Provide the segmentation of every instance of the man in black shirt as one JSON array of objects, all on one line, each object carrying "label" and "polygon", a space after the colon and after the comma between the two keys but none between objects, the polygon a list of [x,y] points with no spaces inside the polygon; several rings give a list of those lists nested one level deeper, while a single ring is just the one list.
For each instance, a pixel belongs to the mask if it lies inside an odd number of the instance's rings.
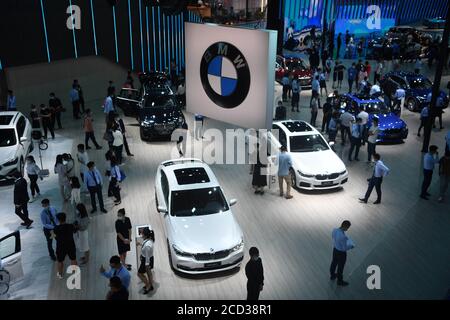
[{"label": "man in black shirt", "polygon": [[120,278],[116,276],[113,276],[110,280],[110,281],[109,285],[111,289],[108,293],[106,299],[107,300],[128,300],[129,296],[127,289],[123,286]]},{"label": "man in black shirt", "polygon": [[52,114],[47,105],[41,104],[40,107],[40,113],[42,124],[42,126],[44,130],[44,138],[47,139],[47,135],[48,131],[50,131],[52,138],[55,139],[55,136],[53,128],[52,119]]},{"label": "man in black shirt", "polygon": [[51,117],[53,129],[55,126],[55,122],[57,122],[59,130],[60,129],[62,129],[61,120],[61,113],[63,108],[60,99],[55,96],[55,93],[50,93],[49,106],[51,110],[52,108],[52,119]]},{"label": "man in black shirt", "polygon": [[54,231],[56,238],[56,255],[58,263],[57,268],[58,269],[57,276],[59,280],[63,278],[64,261],[67,255],[71,261],[71,265],[77,265],[76,254],[76,248],[73,236],[76,230],[73,224],[66,224],[66,214],[62,212],[56,215],[57,220],[59,221],[59,225],[55,226]]},{"label": "man in black shirt", "polygon": [[249,249],[250,259],[245,268],[245,272],[248,280],[247,283],[247,300],[258,300],[260,292],[263,290],[264,280],[262,261],[259,256],[259,251],[255,246]]},{"label": "man in black shirt", "polygon": [[24,222],[20,224],[28,229],[34,221],[30,220],[29,217],[27,205],[30,198],[29,197],[27,189],[27,182],[22,176],[21,172],[17,172],[13,175],[16,179],[14,183],[14,196],[15,214],[20,217]]}]

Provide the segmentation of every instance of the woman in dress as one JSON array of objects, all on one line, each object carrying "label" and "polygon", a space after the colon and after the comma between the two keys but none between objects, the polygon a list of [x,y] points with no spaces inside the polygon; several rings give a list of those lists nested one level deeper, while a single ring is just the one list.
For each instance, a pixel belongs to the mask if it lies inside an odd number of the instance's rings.
[{"label": "woman in dress", "polygon": [[131,270],[131,265],[126,264],[126,258],[127,254],[130,250],[131,237],[132,227],[131,222],[129,218],[125,216],[125,209],[118,209],[117,221],[116,219],[115,228],[117,235],[117,241],[118,251],[122,264],[128,269],[126,270]]},{"label": "woman in dress", "polygon": [[70,188],[69,180],[67,174],[67,169],[63,162],[63,157],[60,153],[60,155],[57,155],[55,164],[54,169],[54,173],[58,175],[58,184],[60,189],[60,193],[64,202],[68,202],[69,198],[68,196]]},{"label": "woman in dress", "polygon": [[90,223],[90,219],[87,212],[85,205],[79,202],[76,207],[78,218],[74,224],[77,230],[78,250],[85,255],[81,258],[81,264],[85,264],[88,263],[89,259],[90,250],[89,245],[89,241],[88,228]]},{"label": "woman in dress", "polygon": [[153,250],[155,239],[153,230],[151,230],[147,227],[143,229],[142,234],[143,241],[142,246],[140,260],[140,265],[138,271],[138,276],[144,283],[143,294],[147,294],[154,289],[153,284],[153,277],[152,270],[154,266],[154,259]]}]

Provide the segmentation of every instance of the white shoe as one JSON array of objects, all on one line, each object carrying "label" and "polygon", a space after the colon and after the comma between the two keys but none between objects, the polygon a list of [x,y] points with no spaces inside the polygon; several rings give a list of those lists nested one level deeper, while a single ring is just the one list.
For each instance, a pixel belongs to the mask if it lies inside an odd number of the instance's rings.
[{"label": "white shoe", "polygon": [[59,280],[62,280],[63,278],[63,276],[58,272],[57,271],[57,275],[56,275]]},{"label": "white shoe", "polygon": [[31,197],[29,201],[29,203],[31,203],[35,201],[35,197]]}]

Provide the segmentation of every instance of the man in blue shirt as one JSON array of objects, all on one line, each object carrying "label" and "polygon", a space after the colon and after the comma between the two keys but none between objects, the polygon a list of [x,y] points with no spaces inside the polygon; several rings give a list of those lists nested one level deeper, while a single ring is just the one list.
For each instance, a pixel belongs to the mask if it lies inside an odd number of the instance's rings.
[{"label": "man in blue shirt", "polygon": [[106,122],[106,123],[108,122],[110,111],[115,112],[114,104],[113,102],[113,98],[115,93],[115,89],[113,88],[109,88],[108,91],[108,95],[105,100],[104,105],[104,111]]},{"label": "man in blue shirt", "polygon": [[373,157],[375,161],[375,165],[372,177],[368,179],[369,185],[366,193],[364,197],[359,199],[360,202],[367,203],[373,189],[375,187],[377,194],[377,200],[373,204],[381,204],[381,195],[382,197],[381,187],[383,179],[390,171],[388,167],[381,161],[381,157],[378,153],[374,153]]},{"label": "man in blue shirt", "polygon": [[291,85],[292,93],[292,98],[291,102],[292,112],[296,111],[294,110],[295,108],[298,113],[299,111],[299,102],[301,89],[298,80],[298,75],[295,75]]},{"label": "man in blue shirt", "polygon": [[351,140],[351,145],[348,158],[349,161],[352,161],[352,156],[354,149],[355,151],[355,156],[354,160],[359,161],[358,154],[359,156],[359,150],[361,145],[362,137],[362,133],[363,129],[361,123],[362,123],[362,119],[361,118],[357,118],[355,123],[352,124],[351,129],[351,135],[350,142]]},{"label": "man in blue shirt", "polygon": [[54,228],[59,224],[57,217],[56,218],[57,210],[53,207],[51,207],[49,199],[42,199],[41,204],[43,209],[41,212],[40,216],[43,227],[43,231],[47,241],[47,245],[50,258],[54,261],[56,261],[55,253],[53,247],[54,232]]},{"label": "man in blue shirt", "polygon": [[72,104],[73,110],[73,118],[76,119],[80,119],[80,101],[79,92],[76,85],[74,83],[70,92],[70,99]]},{"label": "man in blue shirt", "polygon": [[429,147],[429,152],[425,154],[424,158],[423,167],[423,172],[424,178],[421,191],[420,198],[427,200],[430,195],[428,192],[428,189],[431,184],[435,165],[439,163],[438,148],[436,145],[433,145]]},{"label": "man in blue shirt", "polygon": [[91,213],[97,212],[97,207],[95,197],[97,195],[100,207],[101,212],[107,213],[104,207],[102,192],[102,178],[99,170],[95,167],[95,163],[91,161],[87,164],[88,170],[84,174],[84,178],[86,186],[89,191],[91,199],[91,203],[92,207]]},{"label": "man in blue shirt", "polygon": [[352,93],[352,90],[353,84],[355,80],[357,75],[357,71],[355,67],[355,63],[353,63],[351,67],[348,70],[348,79],[349,89],[349,93]]},{"label": "man in blue shirt", "polygon": [[7,101],[7,111],[16,111],[16,97],[14,95],[12,90],[8,90]]},{"label": "man in blue shirt", "polygon": [[417,136],[419,137],[421,136],[420,131],[421,133],[422,128],[424,128],[429,118],[429,111],[428,106],[426,106],[421,110],[420,119],[421,122],[419,127]]},{"label": "man in blue shirt", "polygon": [[106,271],[103,266],[103,264],[100,268],[100,273],[104,276],[109,279],[113,277],[119,277],[122,282],[122,285],[128,290],[130,283],[131,276],[127,269],[122,265],[121,261],[119,256],[112,256],[110,259],[110,267],[111,267],[110,271],[106,272]]},{"label": "man in blue shirt", "polygon": [[281,151],[278,155],[277,159],[278,171],[278,176],[280,192],[280,196],[282,197],[284,193],[283,190],[283,181],[285,181],[287,185],[286,199],[290,199],[294,197],[290,193],[292,181],[290,175],[290,169],[292,166],[292,160],[291,156],[287,152],[286,146],[281,146],[280,151]]},{"label": "man in blue shirt", "polygon": [[288,73],[285,73],[283,76],[281,81],[283,86],[282,98],[283,102],[286,102],[287,100],[290,84],[290,82],[289,78]]},{"label": "man in blue shirt", "polygon": [[[333,248],[333,255],[332,261],[330,267],[330,280],[335,280],[337,277],[338,281],[337,284],[340,286],[346,286],[350,283],[343,281],[343,272],[346,261],[347,255],[347,251],[354,248],[354,245],[351,239],[346,236],[345,232],[349,229],[351,225],[350,221],[346,220],[341,223],[340,228],[336,228],[332,230]],[[335,272],[337,267],[337,273]]]}]

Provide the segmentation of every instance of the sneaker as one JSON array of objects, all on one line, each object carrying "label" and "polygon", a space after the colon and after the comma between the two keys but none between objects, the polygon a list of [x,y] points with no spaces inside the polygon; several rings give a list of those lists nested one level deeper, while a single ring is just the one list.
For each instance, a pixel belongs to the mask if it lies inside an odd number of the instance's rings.
[{"label": "sneaker", "polygon": [[330,280],[335,280],[337,277],[337,275],[333,274],[335,275],[332,275],[330,276]]},{"label": "sneaker", "polygon": [[58,272],[57,271],[56,277],[60,280],[64,279],[63,278],[63,276]]},{"label": "sneaker", "polygon": [[367,203],[367,200],[363,198],[359,198],[359,201],[363,203]]},{"label": "sneaker", "polygon": [[88,150],[92,149],[92,148],[88,146],[87,148],[86,146],[86,150]]},{"label": "sneaker", "polygon": [[104,209],[101,209],[101,212],[106,213],[108,212]]},{"label": "sneaker", "polygon": [[33,203],[35,201],[35,197],[32,196],[29,201],[29,203]]},{"label": "sneaker", "polygon": [[287,194],[286,199],[291,199],[294,197],[292,195],[288,195]]},{"label": "sneaker", "polygon": [[32,220],[31,220],[27,223],[26,228],[29,229],[34,221]]}]

